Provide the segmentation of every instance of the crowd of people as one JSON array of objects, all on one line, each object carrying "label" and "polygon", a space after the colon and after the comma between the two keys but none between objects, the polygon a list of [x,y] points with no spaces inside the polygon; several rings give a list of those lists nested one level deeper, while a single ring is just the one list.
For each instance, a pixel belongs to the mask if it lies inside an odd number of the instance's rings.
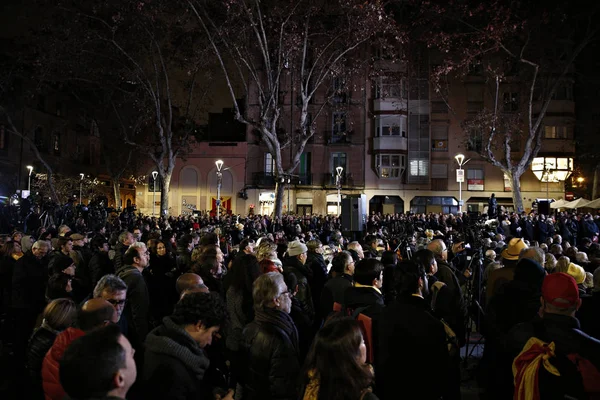
[{"label": "crowd of people", "polygon": [[3,349],[9,349],[15,376],[14,395],[29,399],[96,399],[100,398],[159,399],[461,399],[461,350],[475,328],[485,336],[485,349],[477,374],[482,397],[492,399],[524,398],[533,392],[542,398],[588,398],[597,391],[589,378],[600,365],[600,322],[595,318],[600,309],[600,246],[597,242],[600,221],[596,215],[558,213],[552,216],[500,213],[495,220],[475,219],[465,215],[415,214],[369,215],[362,233],[344,234],[338,218],[329,216],[229,216],[218,221],[210,216],[119,218],[89,227],[83,222],[27,232],[13,231],[1,237],[0,280]]}]

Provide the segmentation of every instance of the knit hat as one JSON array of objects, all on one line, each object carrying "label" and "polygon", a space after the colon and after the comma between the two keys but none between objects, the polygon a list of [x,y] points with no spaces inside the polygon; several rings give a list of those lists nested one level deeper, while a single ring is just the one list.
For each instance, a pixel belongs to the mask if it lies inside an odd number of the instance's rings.
[{"label": "knit hat", "polygon": [[573,263],[569,263],[568,269],[567,273],[574,278],[577,284],[581,284],[585,282],[586,274],[585,275],[585,270],[580,266]]},{"label": "knit hat", "polygon": [[522,238],[514,238],[509,241],[507,248],[502,251],[501,255],[503,259],[508,260],[518,260],[520,252],[524,249],[529,247],[525,243]]},{"label": "knit hat", "polygon": [[[547,276],[544,280],[542,287],[542,295],[545,301],[559,308],[568,308],[576,306],[579,301],[579,289],[575,280],[572,276],[564,273],[554,273]],[[561,299],[561,301],[557,301],[557,299]]]},{"label": "knit hat", "polygon": [[288,244],[288,247],[287,252],[288,256],[296,256],[303,253],[306,253],[308,250],[307,246],[299,241],[293,241]]}]

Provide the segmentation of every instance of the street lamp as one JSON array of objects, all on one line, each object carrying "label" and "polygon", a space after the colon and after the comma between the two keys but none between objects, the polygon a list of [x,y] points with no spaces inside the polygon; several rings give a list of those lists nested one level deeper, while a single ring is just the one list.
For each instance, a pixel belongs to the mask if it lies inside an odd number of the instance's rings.
[{"label": "street lamp", "polygon": [[82,187],[83,183],[84,175],[83,173],[80,173],[80,190],[79,203],[81,206],[82,202]]},{"label": "street lamp", "polygon": [[222,182],[222,174],[221,170],[224,162],[221,160],[216,160],[215,163],[217,170],[217,191],[216,210],[216,214],[217,222],[220,218],[220,205],[221,201],[220,194]]},{"label": "street lamp", "polygon": [[338,217],[340,216],[341,212],[340,204],[341,200],[341,180],[343,171],[343,167],[339,166],[337,167],[336,168],[336,185],[338,192],[338,205],[337,209],[338,213]]},{"label": "street lamp", "polygon": [[462,184],[464,181],[464,171],[462,168],[469,160],[468,158],[465,162],[465,156],[462,154],[457,154],[456,156],[455,154],[455,159],[458,164],[459,168],[456,172],[456,179],[459,184],[459,213],[462,213],[462,207],[463,203],[462,198]]},{"label": "street lamp", "polygon": [[156,179],[158,175],[158,172],[156,171],[152,171],[153,183],[153,211],[152,213],[154,217],[155,215],[155,203],[156,185]]},{"label": "street lamp", "polygon": [[28,190],[30,194],[31,192],[31,177],[33,169],[33,166],[29,165],[26,167],[29,171],[28,180]]}]

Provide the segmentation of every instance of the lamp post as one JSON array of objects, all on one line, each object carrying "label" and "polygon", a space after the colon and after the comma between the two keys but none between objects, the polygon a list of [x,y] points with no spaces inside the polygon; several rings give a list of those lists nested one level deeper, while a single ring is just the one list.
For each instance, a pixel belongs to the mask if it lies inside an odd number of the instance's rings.
[{"label": "lamp post", "polygon": [[80,173],[80,190],[79,203],[81,206],[82,202],[82,187],[83,183],[84,175],[83,173]]},{"label": "lamp post", "polygon": [[221,204],[220,194],[222,182],[222,174],[221,170],[224,162],[221,160],[217,160],[215,163],[217,170],[217,191],[216,210],[216,214],[217,222],[220,218],[220,202]]},{"label": "lamp post", "polygon": [[153,183],[153,206],[152,215],[155,216],[155,203],[156,185],[156,179],[158,175],[158,172],[156,171],[152,171]]},{"label": "lamp post", "polygon": [[456,156],[455,154],[455,159],[459,167],[456,172],[457,172],[456,179],[459,184],[459,213],[462,213],[462,207],[463,203],[462,198],[462,184],[464,181],[464,171],[462,168],[469,160],[468,158],[465,162],[465,156],[462,154],[457,154]]},{"label": "lamp post", "polygon": [[33,166],[29,165],[26,167],[29,171],[28,178],[28,190],[31,195],[31,177],[33,169]]},{"label": "lamp post", "polygon": [[337,167],[336,168],[336,185],[338,192],[338,205],[337,209],[338,213],[338,217],[340,216],[341,212],[340,204],[341,200],[341,180],[343,171],[343,167],[339,166]]},{"label": "lamp post", "polygon": [[288,204],[288,214],[292,213],[291,212],[290,207],[290,193],[291,179],[288,175],[287,180],[287,184]]}]

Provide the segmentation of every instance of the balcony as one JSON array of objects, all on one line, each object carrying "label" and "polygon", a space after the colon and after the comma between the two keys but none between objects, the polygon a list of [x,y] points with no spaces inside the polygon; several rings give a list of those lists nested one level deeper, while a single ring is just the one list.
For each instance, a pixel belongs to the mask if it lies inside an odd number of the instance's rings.
[{"label": "balcony", "polygon": [[373,100],[373,112],[392,111],[407,111],[407,99],[405,98],[385,97],[387,98],[378,98]]},{"label": "balcony", "polygon": [[352,132],[348,131],[341,132],[335,131],[326,131],[325,134],[327,144],[344,145],[351,144]]},{"label": "balcony", "polygon": [[301,174],[297,177],[294,177],[294,182],[301,186],[309,186],[313,184],[313,175],[310,173],[306,174]]},{"label": "balcony", "polygon": [[[341,178],[341,184],[343,188],[364,187],[364,181],[358,176],[356,176],[351,173],[346,174],[344,173]],[[322,186],[329,188],[329,187],[334,188],[336,187],[336,179],[335,174],[329,173],[324,173],[322,177]]]},{"label": "balcony", "polygon": [[260,187],[274,187],[275,185],[275,175],[271,172],[256,172],[252,174],[252,179],[253,185]]},{"label": "balcony", "polygon": [[373,151],[381,151],[396,150],[407,151],[407,138],[399,136],[383,136],[379,137],[373,137]]}]

